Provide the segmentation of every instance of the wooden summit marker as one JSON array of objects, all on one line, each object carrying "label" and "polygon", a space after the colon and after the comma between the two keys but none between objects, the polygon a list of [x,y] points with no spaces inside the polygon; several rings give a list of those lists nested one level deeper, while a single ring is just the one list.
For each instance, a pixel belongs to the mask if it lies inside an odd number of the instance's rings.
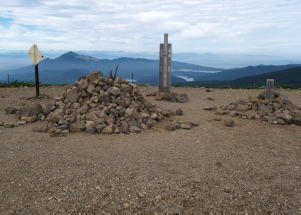
[{"label": "wooden summit marker", "polygon": [[266,83],[265,94],[265,99],[272,101],[271,100],[273,99],[274,95],[274,79],[267,79]]},{"label": "wooden summit marker", "polygon": [[160,44],[160,65],[159,84],[159,93],[170,93],[171,79],[171,68],[172,48],[172,44],[168,43],[168,34],[165,33],[164,36],[164,44]]}]

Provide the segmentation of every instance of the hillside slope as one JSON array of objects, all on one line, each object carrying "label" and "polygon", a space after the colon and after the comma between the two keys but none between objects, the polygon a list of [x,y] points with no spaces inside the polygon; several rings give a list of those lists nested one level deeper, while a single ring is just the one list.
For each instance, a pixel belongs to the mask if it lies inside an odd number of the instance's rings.
[{"label": "hillside slope", "polygon": [[297,64],[291,64],[287,65],[281,65],[277,66],[273,65],[266,65],[250,66],[242,68],[239,68],[229,69],[216,73],[211,74],[207,74],[200,78],[199,81],[209,81],[214,80],[221,81],[230,80],[234,80],[243,77],[258,75],[271,72],[284,70],[297,67],[301,65]]},{"label": "hillside slope", "polygon": [[230,81],[197,81],[186,83],[179,83],[176,85],[187,86],[206,86],[210,87],[221,86],[242,87],[257,86],[261,86],[265,85],[266,81],[266,79],[275,79],[276,86],[277,85],[287,85],[296,87],[301,88],[301,67],[297,67],[295,68],[287,69],[279,71],[267,73],[259,75],[245,77]]}]

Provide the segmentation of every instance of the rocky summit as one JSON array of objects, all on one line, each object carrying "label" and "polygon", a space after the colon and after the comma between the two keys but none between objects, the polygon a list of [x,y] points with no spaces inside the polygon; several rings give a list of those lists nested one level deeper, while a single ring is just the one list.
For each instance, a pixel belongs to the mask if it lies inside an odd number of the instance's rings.
[{"label": "rocky summit", "polygon": [[55,97],[53,101],[41,105],[36,103],[27,105],[18,109],[16,113],[21,119],[28,122],[32,122],[37,120],[42,122],[33,124],[32,131],[50,132],[56,134],[65,134],[70,132],[78,132],[85,131],[89,133],[100,133],[104,134],[125,133],[140,133],[144,130],[152,128],[157,122],[174,113],[171,111],[164,110],[156,106],[145,100],[135,85],[129,83],[121,78],[105,77],[98,70],[90,73],[87,77],[82,77],[77,81],[71,85],[67,85],[61,97]]},{"label": "rocky summit", "polygon": [[210,111],[214,110],[216,115],[223,115],[227,114],[233,117],[238,117],[246,119],[256,119],[264,121],[273,124],[283,124],[281,125],[290,124],[301,125],[301,108],[295,105],[290,101],[286,95],[279,94],[278,92],[274,92],[273,98],[269,99],[265,99],[265,92],[261,92],[258,96],[249,96],[249,101],[240,100],[236,102],[233,102],[228,105],[220,107],[207,107],[203,109]]}]

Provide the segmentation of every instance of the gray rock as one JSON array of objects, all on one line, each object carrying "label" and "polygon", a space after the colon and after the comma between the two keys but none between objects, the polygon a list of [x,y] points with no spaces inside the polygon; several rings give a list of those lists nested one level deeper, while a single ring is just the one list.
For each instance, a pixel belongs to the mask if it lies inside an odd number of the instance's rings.
[{"label": "gray rock", "polygon": [[58,125],[58,129],[63,130],[65,130],[69,128],[69,125],[67,124],[63,124],[59,126]]},{"label": "gray rock", "polygon": [[114,133],[114,128],[116,127],[112,124],[111,124],[107,126],[102,130],[102,134],[110,134]]},{"label": "gray rock", "polygon": [[83,122],[74,122],[76,123],[71,123],[69,126],[69,130],[72,132],[80,132],[84,130],[85,130],[86,126],[85,128],[85,123]]},{"label": "gray rock", "polygon": [[301,125],[301,111],[296,111],[294,112],[293,123],[297,125]]},{"label": "gray rock", "polygon": [[204,110],[208,111],[212,111],[217,109],[217,107],[215,106],[211,106],[209,107],[205,107]]},{"label": "gray rock", "polygon": [[4,127],[7,128],[14,128],[16,125],[13,123],[4,123]]},{"label": "gray rock", "polygon": [[47,132],[48,130],[48,123],[46,122],[38,122],[34,123],[31,127],[32,131],[35,132]]},{"label": "gray rock", "polygon": [[235,125],[235,121],[231,119],[228,119],[224,120],[224,122],[225,126],[229,127],[233,127]]},{"label": "gray rock", "polygon": [[21,126],[26,124],[28,122],[24,121],[17,121],[16,126]]},{"label": "gray rock", "polygon": [[130,126],[129,128],[129,132],[132,133],[141,133],[142,131],[143,130],[136,126]]},{"label": "gray rock", "polygon": [[89,128],[95,128],[96,126],[96,125],[95,121],[86,121],[86,126],[85,124],[86,129]]},{"label": "gray rock", "polygon": [[79,97],[78,91],[76,89],[72,89],[68,91],[67,90],[66,97],[66,98],[69,102],[74,103],[78,101]]},{"label": "gray rock", "polygon": [[19,117],[21,117],[26,116],[24,117],[31,116],[36,116],[40,114],[41,112],[42,114],[42,106],[40,104],[36,103],[31,103],[27,104],[19,109],[18,113]]},{"label": "gray rock", "polygon": [[112,95],[115,96],[121,95],[119,94],[122,92],[120,92],[119,88],[115,87],[110,87],[112,88],[107,89],[107,92]]},{"label": "gray rock", "polygon": [[87,77],[88,81],[90,82],[94,82],[96,80],[101,79],[103,75],[102,75],[101,71],[92,71],[92,73],[91,71]]},{"label": "gray rock", "polygon": [[78,86],[82,89],[87,89],[88,85],[88,83],[87,79],[84,79],[84,78],[80,80],[78,84]]},{"label": "gray rock", "polygon": [[180,115],[178,116],[183,115],[183,110],[180,108],[178,108],[175,113],[177,114],[175,115]]},{"label": "gray rock", "polygon": [[111,101],[111,97],[110,97],[109,93],[105,92],[107,93],[100,94],[99,97],[99,101],[101,102],[105,102],[109,103]]},{"label": "gray rock", "polygon": [[131,93],[132,89],[132,86],[127,84],[121,84],[120,89],[121,92]]},{"label": "gray rock", "polygon": [[55,111],[50,113],[48,116],[49,120],[52,122],[58,122],[63,119],[64,119],[64,112],[60,109],[56,109]]},{"label": "gray rock", "polygon": [[16,114],[16,113],[18,109],[14,107],[9,107],[5,108],[6,115],[7,114]]},{"label": "gray rock", "polygon": [[90,83],[88,86],[87,91],[89,94],[92,94],[95,88],[95,87],[94,83]]},{"label": "gray rock", "polygon": [[95,128],[98,133],[101,133],[102,131],[106,126],[106,125],[107,124],[104,123],[96,125],[96,127]]},{"label": "gray rock", "polygon": [[176,97],[176,101],[180,103],[186,103],[190,100],[189,99],[187,94],[178,94]]},{"label": "gray rock", "polygon": [[246,114],[247,118],[250,119],[256,119],[257,115],[257,114],[254,110],[252,111],[248,111]]},{"label": "gray rock", "polygon": [[232,111],[236,109],[236,105],[235,104],[231,104],[229,105],[228,105],[224,108],[227,110],[231,110]]},{"label": "gray rock", "polygon": [[133,115],[135,111],[135,109],[133,108],[127,108],[125,111],[125,116],[129,117]]},{"label": "gray rock", "polygon": [[229,113],[229,111],[220,109],[217,109],[215,112],[216,115],[225,115]]},{"label": "gray rock", "polygon": [[42,112],[45,114],[49,114],[55,107],[55,102],[48,102],[46,103],[41,105],[42,107]]},{"label": "gray rock", "polygon": [[20,120],[27,122],[27,123],[31,123],[35,122],[38,118],[37,116],[24,116],[20,118],[22,119]]},{"label": "gray rock", "polygon": [[247,104],[239,104],[236,108],[236,110],[241,111],[247,111],[249,109]]},{"label": "gray rock", "polygon": [[93,127],[88,127],[90,128],[86,128],[86,132],[92,134],[96,133],[97,131],[97,129]]},{"label": "gray rock", "polygon": [[285,120],[283,121],[289,124],[291,124],[293,119],[293,118],[289,111],[284,111],[283,113],[279,115],[279,118],[283,120]]},{"label": "gray rock", "polygon": [[120,125],[118,128],[121,133],[125,133],[125,134],[129,133],[129,126],[127,122],[123,121],[122,122],[121,120]]},{"label": "gray rock", "polygon": [[183,123],[179,126],[183,129],[191,129],[192,128],[192,124],[190,123]]},{"label": "gray rock", "polygon": [[78,111],[80,114],[86,114],[88,112],[89,106],[88,108],[87,104],[85,104],[81,107],[80,108]]},{"label": "gray rock", "polygon": [[170,123],[165,126],[165,130],[169,131],[173,131],[177,129],[175,124],[174,123]]},{"label": "gray rock", "polygon": [[238,113],[237,111],[230,111],[229,114],[229,116],[234,117],[235,117],[239,114]]},{"label": "gray rock", "polygon": [[284,125],[286,124],[284,120],[279,118],[275,121],[277,121],[277,124]]}]

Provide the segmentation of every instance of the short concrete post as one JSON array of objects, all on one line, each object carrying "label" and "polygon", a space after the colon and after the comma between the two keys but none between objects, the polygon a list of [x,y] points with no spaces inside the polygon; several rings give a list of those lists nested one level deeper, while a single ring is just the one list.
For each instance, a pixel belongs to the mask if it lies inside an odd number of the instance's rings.
[{"label": "short concrete post", "polygon": [[172,50],[172,46],[169,42],[168,44],[168,34],[164,34],[164,44],[160,44],[160,65],[159,84],[159,92],[168,93],[170,93],[171,79],[171,66]]},{"label": "short concrete post", "polygon": [[272,100],[274,96],[274,79],[267,79],[265,91],[265,99],[270,100]]}]

